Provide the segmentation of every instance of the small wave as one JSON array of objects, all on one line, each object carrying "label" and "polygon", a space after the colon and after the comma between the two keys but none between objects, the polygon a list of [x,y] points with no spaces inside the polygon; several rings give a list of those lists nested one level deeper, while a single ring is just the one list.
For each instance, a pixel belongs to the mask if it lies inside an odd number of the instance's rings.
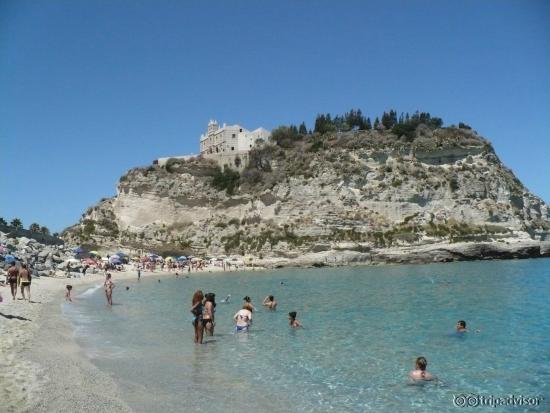
[{"label": "small wave", "polygon": [[77,298],[81,298],[90,296],[91,295],[96,291],[102,287],[101,283],[100,285],[99,283],[97,286],[91,287],[82,293],[77,296]]}]

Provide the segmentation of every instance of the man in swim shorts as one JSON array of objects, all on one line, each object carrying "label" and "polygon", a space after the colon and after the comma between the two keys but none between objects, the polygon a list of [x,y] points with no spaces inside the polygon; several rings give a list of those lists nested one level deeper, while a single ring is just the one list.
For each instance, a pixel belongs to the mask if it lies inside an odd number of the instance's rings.
[{"label": "man in swim shorts", "polygon": [[[23,300],[28,299],[29,303],[30,301],[30,294],[31,276],[26,264],[22,264],[22,268],[19,270],[18,277],[18,284],[20,285],[21,289],[21,293],[23,297]],[[27,297],[25,297],[25,291],[27,291]]]},{"label": "man in swim shorts", "polygon": [[13,300],[17,299],[16,298],[17,290],[17,286],[19,271],[16,266],[15,262],[12,262],[11,265],[8,270],[7,275],[7,283],[9,283]]}]

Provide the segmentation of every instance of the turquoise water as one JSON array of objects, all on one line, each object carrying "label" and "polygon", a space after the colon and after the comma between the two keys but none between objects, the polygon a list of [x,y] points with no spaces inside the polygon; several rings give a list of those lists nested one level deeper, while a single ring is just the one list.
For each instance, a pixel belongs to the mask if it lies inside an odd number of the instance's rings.
[{"label": "turquoise water", "polygon": [[[85,293],[75,305],[65,305],[65,312],[74,323],[77,339],[96,366],[111,375],[120,386],[126,401],[138,412],[193,412],[197,411],[250,412],[440,412],[463,410],[453,406],[454,395],[469,394],[502,397],[510,395],[545,398],[536,406],[484,408],[493,411],[550,411],[550,259],[479,262],[402,266],[325,269],[278,270],[270,272],[213,274],[192,274],[190,279],[167,277],[120,283],[114,291],[114,307],[107,309],[102,289]],[[217,293],[216,333],[202,345],[194,345],[189,309],[193,291],[200,289]],[[254,315],[254,326],[250,333],[233,334],[232,316],[239,308],[245,295],[250,295],[258,310]],[[440,381],[424,385],[411,385],[406,377],[418,355],[428,358],[428,368]],[[273,294],[280,304],[276,312],[265,311],[260,303],[267,294]],[[287,314],[294,310],[306,328],[294,331],[288,327]],[[458,319],[465,319],[472,331],[461,337],[452,332]],[[218,302],[229,293],[233,300],[229,305]]]}]

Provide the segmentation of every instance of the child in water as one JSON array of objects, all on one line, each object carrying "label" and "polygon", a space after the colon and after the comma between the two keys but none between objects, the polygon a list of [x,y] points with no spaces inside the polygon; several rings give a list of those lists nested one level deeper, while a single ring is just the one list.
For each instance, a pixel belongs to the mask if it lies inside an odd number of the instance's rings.
[{"label": "child in water", "polygon": [[293,312],[289,312],[289,323],[290,327],[295,328],[302,328],[303,326],[297,319],[297,314],[294,310]]},{"label": "child in water", "polygon": [[409,377],[414,381],[430,381],[434,379],[432,374],[426,371],[427,364],[427,360],[423,357],[417,357],[415,364],[415,369],[409,373]]}]

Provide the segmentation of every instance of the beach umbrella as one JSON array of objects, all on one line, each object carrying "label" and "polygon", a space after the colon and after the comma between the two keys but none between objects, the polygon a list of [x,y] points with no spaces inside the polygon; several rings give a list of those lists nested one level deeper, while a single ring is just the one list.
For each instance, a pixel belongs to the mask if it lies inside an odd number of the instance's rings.
[{"label": "beach umbrella", "polygon": [[4,257],[4,261],[9,263],[11,262],[15,262],[16,260],[16,258],[12,255],[7,255],[5,256]]},{"label": "beach umbrella", "polygon": [[128,255],[122,252],[118,252],[114,255],[118,255],[120,257],[128,257]]},{"label": "beach umbrella", "polygon": [[110,262],[112,264],[119,265],[117,264],[122,264],[122,261],[119,259],[111,259]]},{"label": "beach umbrella", "polygon": [[98,256],[100,255],[97,251],[93,250],[95,251],[90,251],[89,254],[92,255]]},{"label": "beach umbrella", "polygon": [[76,254],[80,254],[86,251],[83,248],[79,247],[72,249],[72,252]]},{"label": "beach umbrella", "polygon": [[178,258],[177,256],[177,261],[186,261],[187,259],[187,257],[185,256],[179,256]]},{"label": "beach umbrella", "polygon": [[163,259],[166,261],[173,261],[175,260],[174,257],[170,256],[166,257]]}]

